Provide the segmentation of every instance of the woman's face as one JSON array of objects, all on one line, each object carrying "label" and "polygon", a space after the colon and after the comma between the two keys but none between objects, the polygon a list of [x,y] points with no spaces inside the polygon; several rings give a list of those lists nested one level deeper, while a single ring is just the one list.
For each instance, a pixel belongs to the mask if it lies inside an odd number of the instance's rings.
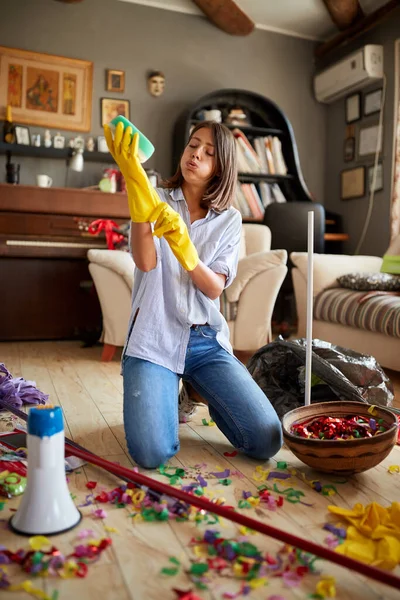
[{"label": "woman's face", "polygon": [[196,184],[204,184],[211,179],[215,171],[216,160],[215,151],[215,147],[212,132],[209,128],[201,128],[196,131],[190,139],[183,153],[180,164],[184,180],[189,183]]}]

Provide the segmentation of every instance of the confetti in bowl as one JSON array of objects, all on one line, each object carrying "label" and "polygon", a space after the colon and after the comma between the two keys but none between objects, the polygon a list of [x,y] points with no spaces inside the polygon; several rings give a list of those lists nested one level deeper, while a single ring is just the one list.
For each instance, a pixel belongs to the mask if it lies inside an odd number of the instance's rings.
[{"label": "confetti in bowl", "polygon": [[[397,440],[397,417],[389,410],[379,406],[372,407],[368,404],[349,401],[335,401],[312,404],[300,407],[289,412],[283,417],[282,424],[284,441],[288,448],[304,463],[318,471],[343,475],[349,475],[362,472],[372,468],[379,464],[391,451]],[[339,439],[330,426],[329,417],[340,420],[347,419],[348,427],[348,433]],[[359,425],[354,427],[350,424],[358,421]],[[320,435],[318,435],[318,423],[320,428]]]}]

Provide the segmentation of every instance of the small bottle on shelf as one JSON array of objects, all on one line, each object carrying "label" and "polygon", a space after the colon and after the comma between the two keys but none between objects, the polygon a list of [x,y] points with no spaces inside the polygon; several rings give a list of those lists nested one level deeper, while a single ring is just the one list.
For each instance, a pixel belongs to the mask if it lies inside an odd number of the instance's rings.
[{"label": "small bottle on shelf", "polygon": [[3,132],[3,141],[7,143],[15,143],[15,127],[12,121],[11,105],[7,105],[6,111],[6,115],[4,123]]}]

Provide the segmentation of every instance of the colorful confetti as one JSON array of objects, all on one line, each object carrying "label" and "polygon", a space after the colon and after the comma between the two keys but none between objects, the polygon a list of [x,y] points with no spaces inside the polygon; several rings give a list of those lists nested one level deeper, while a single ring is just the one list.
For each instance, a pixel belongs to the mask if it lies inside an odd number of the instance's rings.
[{"label": "colorful confetti", "polygon": [[[388,430],[384,423],[383,419],[379,419],[377,424],[374,419],[371,420],[359,415],[349,415],[345,417],[333,417],[329,416],[313,417],[293,424],[291,428],[291,434],[308,439],[322,440],[348,440],[360,438],[370,438]],[[371,421],[374,423],[371,428]]]},{"label": "colorful confetti", "polygon": [[[14,563],[20,566],[23,571],[33,576],[69,578],[84,578],[87,574],[89,565],[97,561],[105,549],[109,547],[112,543],[110,538],[104,538],[97,540],[93,540],[86,545],[79,544],[74,548],[74,552],[65,556],[56,547],[52,546],[48,539],[42,536],[34,536],[30,541],[31,550],[25,551],[21,549],[16,552],[0,547],[0,564],[6,565]],[[23,590],[32,595],[43,600],[54,600],[54,594],[50,597],[34,587],[29,580],[17,585],[12,585],[7,578],[4,570],[0,570],[0,588],[11,591]]]},{"label": "colorful confetti", "polygon": [[[202,537],[192,539],[190,546],[196,558],[191,560],[191,567],[186,571],[191,580],[198,589],[209,589],[217,576],[232,578],[240,581],[240,589],[237,593],[223,592],[222,597],[228,599],[237,598],[242,595],[248,595],[252,590],[267,585],[269,576],[274,577],[281,577],[285,586],[291,588],[298,586],[307,573],[316,573],[314,564],[317,557],[284,544],[281,549],[275,556],[261,551],[252,543],[248,541],[246,534],[251,533],[247,530],[243,530],[240,537],[227,539],[222,537],[220,532],[210,529],[205,531]],[[166,567],[168,575],[177,575],[180,571],[180,565],[176,558],[169,560],[174,563],[172,567]]]}]

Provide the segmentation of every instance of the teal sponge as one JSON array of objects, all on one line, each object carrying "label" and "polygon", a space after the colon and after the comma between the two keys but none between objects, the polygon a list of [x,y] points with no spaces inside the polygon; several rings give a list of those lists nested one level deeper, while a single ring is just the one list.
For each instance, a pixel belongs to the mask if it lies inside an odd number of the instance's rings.
[{"label": "teal sponge", "polygon": [[132,135],[138,132],[139,136],[139,141],[138,154],[140,162],[143,163],[151,157],[155,150],[153,144],[142,134],[138,128],[129,121],[126,117],[119,115],[112,120],[109,125],[112,131],[114,131],[118,123],[122,122],[124,126],[124,129],[128,127],[132,127]]}]

